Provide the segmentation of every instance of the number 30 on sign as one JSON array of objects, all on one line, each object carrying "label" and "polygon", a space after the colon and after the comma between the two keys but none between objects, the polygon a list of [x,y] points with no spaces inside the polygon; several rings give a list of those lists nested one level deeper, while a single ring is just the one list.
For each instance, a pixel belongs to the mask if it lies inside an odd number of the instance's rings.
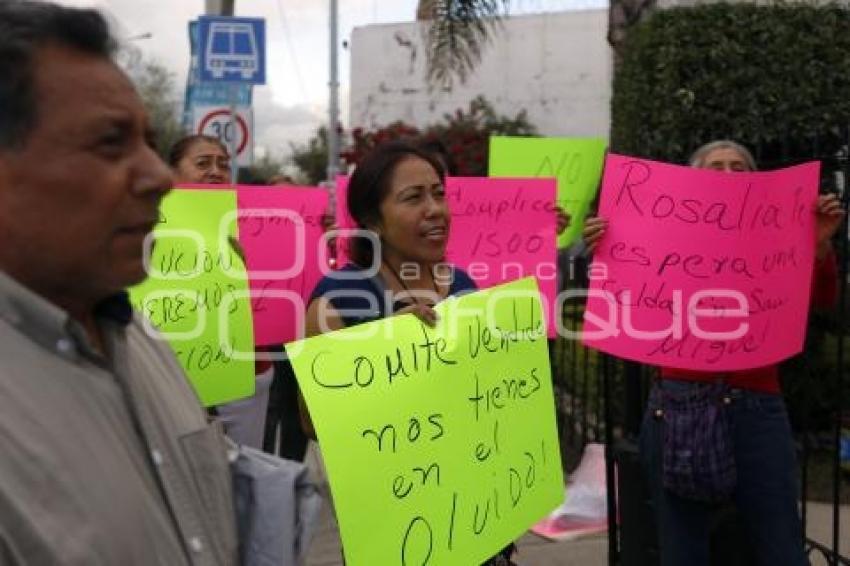
[{"label": "number 30 on sign", "polygon": [[253,115],[251,107],[236,107],[236,114],[235,129],[231,119],[229,106],[196,106],[193,115],[193,129],[195,133],[207,135],[218,138],[229,148],[235,142],[238,167],[247,167],[253,165]]}]

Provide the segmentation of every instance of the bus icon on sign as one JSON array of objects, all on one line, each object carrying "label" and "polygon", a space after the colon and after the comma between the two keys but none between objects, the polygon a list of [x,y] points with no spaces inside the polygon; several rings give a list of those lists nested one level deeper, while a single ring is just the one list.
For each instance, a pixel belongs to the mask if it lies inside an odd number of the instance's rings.
[{"label": "bus icon on sign", "polygon": [[218,79],[222,79],[226,73],[239,73],[244,80],[250,80],[259,69],[259,52],[253,26],[249,23],[239,22],[218,22],[210,23],[210,29],[205,50],[205,61],[208,72]]}]

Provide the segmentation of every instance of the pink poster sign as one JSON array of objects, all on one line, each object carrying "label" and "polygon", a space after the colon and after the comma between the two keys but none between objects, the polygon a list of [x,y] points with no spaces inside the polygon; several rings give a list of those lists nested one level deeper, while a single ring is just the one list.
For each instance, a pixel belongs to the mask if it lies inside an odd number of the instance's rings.
[{"label": "pink poster sign", "polygon": [[465,270],[480,288],[486,288],[527,276],[536,276],[541,292],[544,308],[547,314],[547,326],[550,337],[555,337],[557,328],[555,319],[557,286],[556,244],[556,215],[554,207],[558,182],[552,178],[493,178],[453,177],[446,180],[447,199],[452,217],[450,235],[446,253],[447,261]]},{"label": "pink poster sign", "polygon": [[327,260],[327,253],[322,248],[322,217],[327,207],[328,195],[325,189],[288,186],[260,187],[239,186],[237,194],[239,213],[239,239],[245,253],[251,287],[255,341],[257,345],[281,344],[301,337],[307,300],[324,272],[320,263]]},{"label": "pink poster sign", "polygon": [[804,341],[814,258],[815,220],[813,212],[818,190],[819,163],[814,162],[769,172],[729,173],[678,166],[612,154],[606,160],[599,215],[610,222],[589,269],[591,284],[585,312],[583,344],[616,356],[663,367],[709,371],[739,370],[772,365],[801,351]]}]

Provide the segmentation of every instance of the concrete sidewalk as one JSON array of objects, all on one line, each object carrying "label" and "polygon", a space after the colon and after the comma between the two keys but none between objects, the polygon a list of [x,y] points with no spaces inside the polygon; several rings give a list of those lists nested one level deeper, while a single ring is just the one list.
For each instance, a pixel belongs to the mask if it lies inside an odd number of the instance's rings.
[{"label": "concrete sidewalk", "polygon": [[[608,534],[595,535],[570,541],[552,542],[529,532],[518,541],[519,552],[514,561],[521,566],[606,566],[608,558]],[[307,566],[343,566],[339,532],[330,504],[326,503],[322,511],[320,522],[308,555]],[[833,507],[828,503],[808,502],[807,507],[807,537],[831,549],[832,541]],[[839,538],[842,556],[850,556],[850,506],[840,506],[840,529]],[[325,478],[322,464],[316,452],[311,449],[306,462],[321,483]],[[811,566],[827,566],[827,562],[821,554],[815,552],[810,555]]]},{"label": "concrete sidewalk", "polygon": [[[808,502],[807,509],[807,515],[806,536],[811,539],[831,549],[833,544],[833,507],[830,503]],[[840,530],[838,539],[840,555],[846,557],[850,556],[850,506],[842,505],[839,509]],[[820,554],[814,551],[810,556],[811,566],[827,566],[829,562]]]},{"label": "concrete sidewalk", "polygon": [[[519,552],[515,560],[520,566],[606,566],[608,562],[608,538],[605,534],[582,538],[573,541],[551,542],[529,532],[518,542]],[[320,527],[313,541],[307,561],[307,566],[343,566],[337,525],[328,505],[322,511]],[[808,510],[808,524],[807,535],[828,547],[832,547],[832,505],[810,502]],[[841,531],[839,537],[842,555],[847,556],[850,552],[850,506],[841,506]],[[811,566],[829,566],[822,554],[815,552],[810,555]]]},{"label": "concrete sidewalk", "polygon": [[[529,532],[518,543],[519,550],[515,560],[520,566],[605,566],[607,562],[607,536],[602,535],[570,541],[558,542],[550,542]],[[320,526],[313,541],[306,566],[343,566],[338,529],[329,505],[325,505],[322,514]]]},{"label": "concrete sidewalk", "polygon": [[[605,566],[607,562],[608,539],[606,534],[589,536],[573,541],[552,542],[529,532],[517,542],[518,552],[515,561],[521,566]],[[320,520],[320,524],[315,535],[308,555],[307,566],[343,566],[343,562],[338,527],[327,496]],[[305,462],[317,481],[322,485],[327,493],[326,477],[317,446],[312,443]]]},{"label": "concrete sidewalk", "polygon": [[[608,542],[607,535],[598,535],[571,541],[552,542],[530,533],[518,541],[519,552],[515,560],[521,566],[607,566]],[[338,529],[329,505],[323,508],[319,529],[316,534],[308,557],[307,566],[343,566]],[[808,521],[807,536],[828,547],[832,547],[832,505],[810,502],[808,506]],[[842,506],[840,511],[841,515],[841,529],[839,538],[843,557],[850,555],[850,506]],[[811,566],[828,566],[826,559],[820,554],[815,552],[810,555]]]}]

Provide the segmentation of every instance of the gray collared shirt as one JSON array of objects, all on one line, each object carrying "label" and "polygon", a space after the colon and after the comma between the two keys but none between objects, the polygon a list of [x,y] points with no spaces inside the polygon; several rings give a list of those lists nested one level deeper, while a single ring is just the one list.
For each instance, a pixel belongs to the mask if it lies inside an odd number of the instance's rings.
[{"label": "gray collared shirt", "polygon": [[230,474],[225,443],[219,426],[211,425],[167,344],[149,337],[138,317],[102,316],[97,319],[105,337],[106,357],[93,350],[81,326],[60,309],[0,272],[0,564],[75,565],[235,565],[237,548]]}]

